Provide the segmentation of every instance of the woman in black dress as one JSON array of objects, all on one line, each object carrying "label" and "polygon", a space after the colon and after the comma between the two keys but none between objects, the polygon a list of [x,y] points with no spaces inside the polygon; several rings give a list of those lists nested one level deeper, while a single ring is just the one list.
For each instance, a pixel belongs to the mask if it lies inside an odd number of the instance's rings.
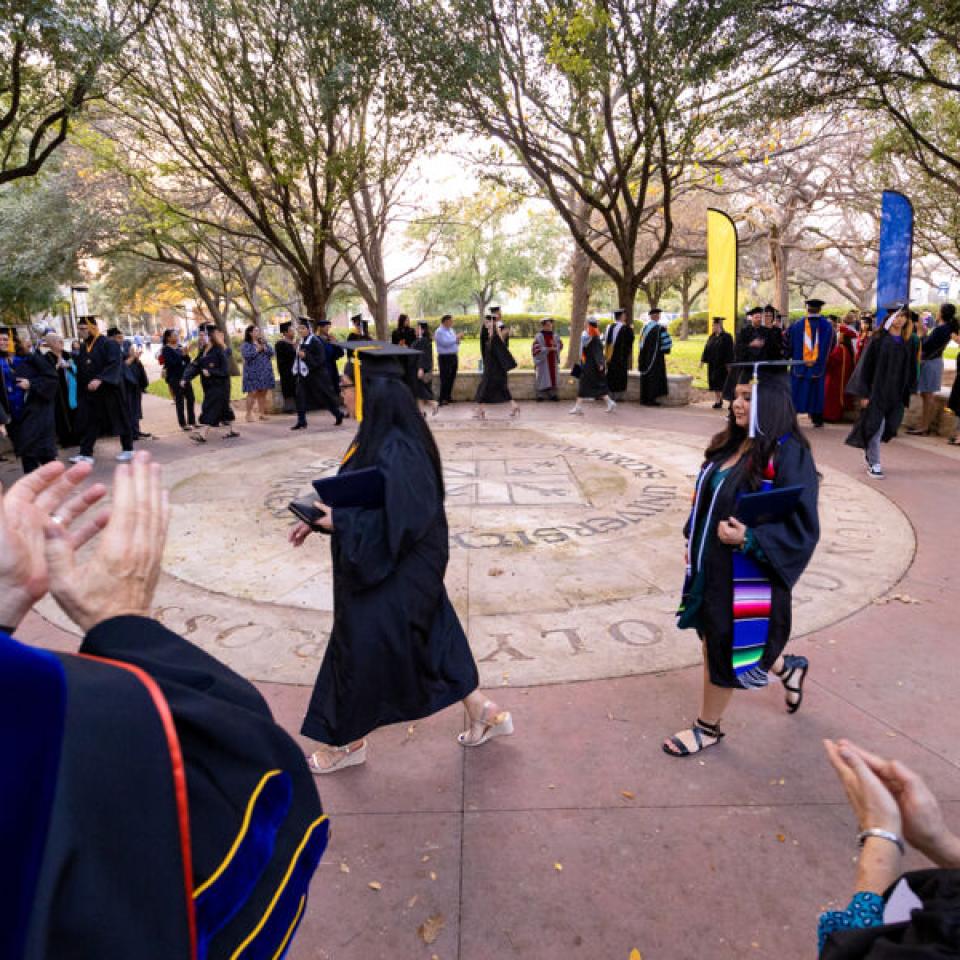
[{"label": "woman in black dress", "polygon": [[482,420],[486,419],[484,405],[492,404],[510,403],[510,417],[515,419],[519,414],[520,408],[513,399],[508,384],[508,373],[518,365],[505,343],[508,332],[505,324],[496,324],[492,327],[484,358],[484,370],[475,397],[478,408],[475,418]]},{"label": "woman in black dress", "polygon": [[416,350],[421,354],[417,368],[417,377],[414,386],[414,392],[422,411],[426,416],[426,410],[430,408],[432,415],[436,415],[440,406],[433,395],[432,382],[434,359],[433,342],[428,324],[420,321],[417,326],[417,337],[412,344],[412,349]]},{"label": "woman in black dress", "polygon": [[583,416],[582,399],[587,398],[605,400],[608,414],[616,409],[616,404],[611,397],[606,377],[606,364],[603,343],[600,336],[599,323],[594,319],[589,319],[582,343],[581,358],[577,398],[574,406],[568,413]]},{"label": "woman in black dress", "polygon": [[408,347],[415,348],[414,344],[418,336],[411,324],[408,315],[402,313],[398,316],[397,327],[391,334],[391,341],[393,345],[402,345]]},{"label": "woman in black dress", "polygon": [[209,428],[224,425],[228,426],[228,431],[222,435],[222,439],[236,438],[240,435],[229,426],[233,419],[230,403],[231,381],[223,331],[211,324],[207,329],[208,342],[203,350],[184,372],[183,387],[199,374],[202,379],[204,394],[199,422],[202,426],[198,431],[191,433],[191,439],[198,443],[206,443]]},{"label": "woman in black dress", "polygon": [[[772,670],[785,686],[787,711],[794,714],[801,704],[808,663],[805,657],[783,655],[792,624],[792,590],[811,558],[819,539],[818,476],[809,445],[800,432],[785,376],[774,373],[759,382],[755,397],[749,383],[736,385],[728,426],[709,443],[697,482],[693,508],[683,532],[687,541],[687,571],[677,623],[681,629],[697,629],[703,648],[704,676],[700,710],[694,725],[665,740],[662,750],[672,757],[685,757],[717,744],[723,736],[719,722],[735,690],[764,688]],[[789,486],[803,487],[796,509],[750,529],[736,518],[738,498],[744,493]],[[750,407],[758,402],[755,437],[749,437]]]},{"label": "woman in black dress", "polygon": [[354,364],[347,363],[340,385],[361,426],[344,458],[339,475],[376,466],[384,478],[383,506],[373,508],[316,506],[322,516],[315,527],[300,522],[291,529],[290,542],[299,547],[315,529],[331,534],[334,605],[333,628],[302,728],[303,734],[325,745],[307,759],[315,774],[329,773],[366,761],[366,734],[381,726],[424,718],[462,700],[468,715],[467,729],[457,738],[463,746],[478,746],[495,737],[513,733],[512,717],[478,691],[478,671],[465,634],[442,582],[450,555],[440,456],[431,433],[419,413],[408,383],[413,379],[405,365],[417,357],[412,351],[386,345],[361,351],[362,401],[358,402]]},{"label": "woman in black dress", "polygon": [[184,371],[190,360],[188,349],[180,343],[180,335],[178,329],[170,328],[163,331],[160,360],[163,370],[163,376],[174,401],[178,422],[182,431],[191,432],[196,426],[195,400],[192,385],[181,386]]}]

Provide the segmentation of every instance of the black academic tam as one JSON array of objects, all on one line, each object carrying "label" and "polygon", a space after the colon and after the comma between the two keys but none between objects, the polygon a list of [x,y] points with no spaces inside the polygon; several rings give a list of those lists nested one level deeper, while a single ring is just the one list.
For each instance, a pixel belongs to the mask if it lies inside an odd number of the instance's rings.
[{"label": "black academic tam", "polygon": [[85,638],[79,656],[57,655],[64,679],[65,703],[58,763],[24,949],[17,959],[164,960],[282,956],[303,916],[310,880],[327,842],[328,824],[300,749],[272,718],[266,703],[251,684],[154,620],[121,616],[98,625]]}]

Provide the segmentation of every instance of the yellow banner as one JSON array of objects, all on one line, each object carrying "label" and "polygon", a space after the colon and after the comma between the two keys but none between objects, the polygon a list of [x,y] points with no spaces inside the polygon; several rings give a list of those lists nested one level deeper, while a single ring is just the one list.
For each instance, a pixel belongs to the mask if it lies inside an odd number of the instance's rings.
[{"label": "yellow banner", "polygon": [[724,212],[711,208],[707,211],[708,313],[708,333],[714,317],[723,317],[725,330],[734,335],[737,312],[738,241],[736,228],[732,219]]}]

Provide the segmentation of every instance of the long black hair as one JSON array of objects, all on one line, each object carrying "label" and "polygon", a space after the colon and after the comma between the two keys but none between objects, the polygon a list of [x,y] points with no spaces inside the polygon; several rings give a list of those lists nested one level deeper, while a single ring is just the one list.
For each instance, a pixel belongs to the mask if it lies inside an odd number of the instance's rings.
[{"label": "long black hair", "polygon": [[[395,429],[414,439],[422,445],[433,466],[441,499],[445,496],[441,458],[433,436],[417,406],[413,393],[403,380],[385,377],[363,377],[362,387],[363,401],[363,418],[355,439],[356,451],[351,461],[358,467],[368,467],[376,464],[378,454],[389,432]],[[344,369],[344,376],[353,383],[353,372],[349,365]]]},{"label": "long black hair", "polygon": [[[801,432],[790,393],[786,384],[762,380],[757,386],[759,394],[758,428],[756,437],[750,440],[746,455],[737,469],[738,480],[755,491],[763,480],[769,463],[783,440],[788,436],[809,450],[809,442]],[[726,429],[714,436],[704,454],[705,460],[720,463],[730,458],[748,438],[748,429],[738,425],[731,407]],[[788,379],[781,374],[781,379]]]}]

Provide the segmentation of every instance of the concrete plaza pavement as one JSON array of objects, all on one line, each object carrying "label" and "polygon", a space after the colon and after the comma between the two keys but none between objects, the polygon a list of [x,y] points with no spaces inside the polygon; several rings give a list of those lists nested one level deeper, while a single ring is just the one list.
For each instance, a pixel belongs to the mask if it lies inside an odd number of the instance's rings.
[{"label": "concrete plaza pavement", "polygon": [[[780,686],[735,698],[724,724],[726,740],[699,756],[676,761],[661,754],[660,741],[696,717],[701,673],[699,666],[611,679],[497,688],[492,695],[514,714],[517,735],[466,751],[454,740],[463,722],[460,709],[373,733],[368,764],[319,780],[321,796],[332,821],[331,842],[313,885],[310,904],[290,957],[300,960],[571,958],[626,960],[635,949],[644,960],[761,957],[790,960],[815,956],[816,915],[822,908],[847,904],[854,876],[856,824],[822,751],[821,738],[844,736],[907,763],[928,779],[955,830],[960,828],[960,719],[956,684],[955,548],[960,532],[956,495],[960,455],[937,439],[899,439],[883,451],[887,478],[874,486],[910,519],[917,549],[903,577],[885,595],[791,645],[812,660],[804,704],[797,716],[786,715]],[[722,423],[710,408],[650,409],[628,405],[614,415],[620,423],[707,439]],[[843,445],[845,426],[809,432],[818,463],[848,476],[853,503],[866,482],[861,454]],[[176,428],[171,405],[147,396],[147,428],[159,435],[148,447],[163,464],[199,454]],[[310,689],[301,685],[261,683],[280,723],[296,736]],[[19,634],[24,640],[69,648],[76,640],[32,613]],[[561,429],[569,422],[564,404],[524,405],[521,421]],[[278,417],[268,424],[241,425],[240,445],[255,445],[282,437],[290,422]],[[852,555],[852,570],[869,585],[872,559]],[[470,417],[468,405],[456,405],[440,415],[447,421]],[[600,409],[587,409],[587,419],[608,425]],[[96,467],[106,478],[113,463],[106,457]],[[3,463],[0,477],[8,484],[15,472]],[[551,585],[534,581],[527,585],[532,594]],[[923,859],[912,853],[906,865],[919,867]]]}]

